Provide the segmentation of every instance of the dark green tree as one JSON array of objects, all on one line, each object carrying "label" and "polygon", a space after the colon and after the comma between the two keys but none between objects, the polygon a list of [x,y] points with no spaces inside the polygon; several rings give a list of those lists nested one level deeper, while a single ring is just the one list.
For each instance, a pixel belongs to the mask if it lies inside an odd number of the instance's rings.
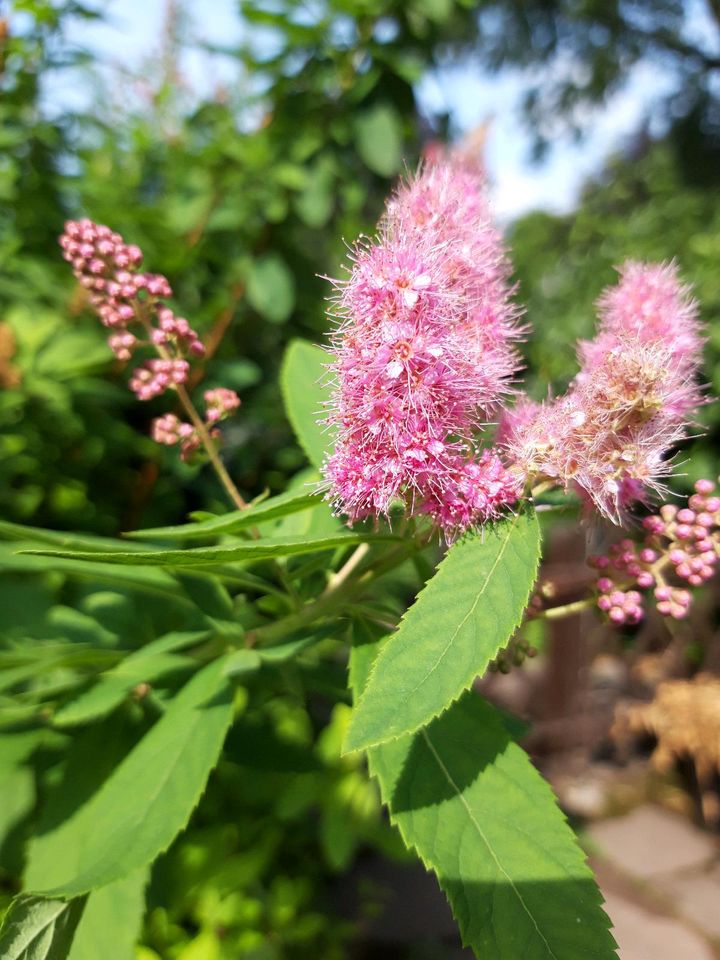
[{"label": "dark green tree", "polygon": [[659,99],[652,109],[662,121],[686,118],[695,134],[718,139],[717,77],[720,70],[720,4],[715,0],[696,5],[675,0],[529,0],[492,0],[481,5],[479,50],[483,62],[493,70],[509,67],[530,68],[524,102],[526,114],[535,130],[540,151],[563,131],[578,134],[594,121],[592,108],[603,104],[611,94],[621,89],[638,62],[652,63],[672,82],[670,94]]}]

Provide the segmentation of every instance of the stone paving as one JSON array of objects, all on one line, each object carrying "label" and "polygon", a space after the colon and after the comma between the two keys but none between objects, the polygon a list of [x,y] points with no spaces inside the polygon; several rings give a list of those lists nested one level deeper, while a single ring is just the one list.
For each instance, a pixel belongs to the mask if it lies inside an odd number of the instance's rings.
[{"label": "stone paving", "polygon": [[720,960],[720,843],[717,837],[695,828],[686,818],[647,803],[626,815],[596,822],[589,827],[586,834],[592,863],[606,898],[606,909],[614,924],[620,960]]}]

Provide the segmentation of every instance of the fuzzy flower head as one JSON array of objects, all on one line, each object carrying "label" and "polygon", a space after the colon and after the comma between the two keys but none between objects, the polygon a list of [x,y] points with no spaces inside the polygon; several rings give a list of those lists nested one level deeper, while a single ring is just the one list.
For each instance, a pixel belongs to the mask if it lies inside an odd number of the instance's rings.
[{"label": "fuzzy flower head", "polygon": [[603,292],[597,303],[600,322],[596,340],[580,346],[584,365],[592,365],[599,351],[607,345],[610,339],[633,340],[646,344],[663,344],[680,361],[691,366],[697,366],[700,360],[703,342],[698,314],[698,305],[691,295],[691,288],[680,280],[677,265],[673,263],[655,264],[627,261],[619,269],[619,282]]},{"label": "fuzzy flower head", "polygon": [[581,369],[564,396],[541,405],[534,413],[527,404],[507,419],[502,438],[515,465],[527,475],[575,490],[609,519],[621,523],[633,502],[646,499],[649,492],[663,492],[662,480],[671,470],[666,454],[686,436],[689,419],[703,398],[696,379],[702,346],[695,303],[689,298],[689,289],[680,283],[674,266],[659,266],[631,263],[622,268],[620,283],[600,297],[600,330],[595,340],[580,345]]},{"label": "fuzzy flower head", "polygon": [[478,457],[475,435],[509,390],[519,362],[514,345],[520,331],[508,281],[509,265],[498,233],[490,220],[481,171],[464,157],[446,157],[426,166],[397,192],[389,204],[375,240],[358,243],[348,279],[336,284],[336,316],[340,321],[333,338],[335,388],[329,422],[338,428],[338,443],[324,470],[331,500],[351,521],[388,512],[392,501],[402,502],[411,511],[430,514],[448,534],[496,515],[500,507],[517,500],[517,488],[497,457]]}]

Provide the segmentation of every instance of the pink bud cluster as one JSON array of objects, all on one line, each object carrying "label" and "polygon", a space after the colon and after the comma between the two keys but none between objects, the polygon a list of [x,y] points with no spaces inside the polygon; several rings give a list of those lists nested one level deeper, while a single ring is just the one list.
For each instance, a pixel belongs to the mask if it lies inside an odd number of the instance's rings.
[{"label": "pink bud cluster", "polygon": [[[60,241],[64,257],[69,262],[78,281],[88,292],[90,301],[104,326],[110,329],[109,346],[119,360],[128,361],[139,347],[151,347],[159,356],[146,360],[133,371],[128,385],[140,400],[147,401],[187,382],[191,360],[204,356],[205,349],[197,333],[185,318],[176,315],[164,301],[173,295],[169,282],[164,276],[140,271],[143,255],[139,247],[126,244],[121,236],[106,226],[85,219],[78,221],[68,221]],[[197,427],[170,413],[153,420],[151,432],[153,439],[164,445],[180,445],[182,459],[188,459],[204,442]],[[205,391],[205,426],[213,427],[239,408],[240,400],[235,392],[226,388]],[[207,432],[212,439],[219,436],[218,430],[212,429]]]},{"label": "pink bud cluster", "polygon": [[[202,445],[202,439],[196,426],[182,420],[174,414],[170,413],[153,420],[151,434],[156,442],[169,446],[179,444],[181,459],[189,461]],[[239,408],[241,401],[235,392],[226,388],[216,388],[204,392],[205,410],[205,425],[210,427],[209,434],[214,439],[219,439],[219,433],[214,426],[228,417]]]},{"label": "pink bud cluster", "polygon": [[151,360],[134,372],[130,385],[140,400],[148,400],[186,381],[189,369],[187,357],[201,357],[204,353],[204,346],[185,318],[179,317],[163,302],[173,294],[166,277],[141,271],[142,251],[135,245],[127,245],[121,236],[106,226],[84,219],[79,221],[68,221],[60,241],[64,257],[72,266],[74,274],[82,286],[88,290],[89,298],[102,323],[113,331],[107,342],[118,359],[128,361],[136,349],[148,342],[127,329],[133,325],[139,329],[161,353],[160,360]]},{"label": "pink bud cluster", "polygon": [[129,386],[140,400],[147,401],[163,393],[169,388],[186,382],[189,371],[189,363],[183,359],[165,359],[159,358],[146,361],[141,367],[136,368],[129,382]]},{"label": "pink bud cluster", "polygon": [[453,155],[428,164],[395,194],[389,203],[376,240],[357,244],[349,279],[336,283],[338,328],[333,338],[335,388],[328,422],[338,429],[338,444],[324,467],[329,499],[352,521],[389,512],[392,501],[403,503],[410,512],[430,514],[448,537],[497,515],[518,498],[523,484],[504,467],[496,451],[479,455],[475,435],[509,389],[519,361],[514,345],[520,334],[508,280],[509,266],[499,233],[491,223],[481,169],[464,155]]},{"label": "pink bud cluster", "polygon": [[659,512],[644,518],[645,538],[639,545],[627,538],[612,547],[608,555],[593,557],[588,561],[598,572],[598,605],[616,625],[637,623],[642,618],[644,598],[640,591],[652,591],[657,609],[662,615],[682,620],[691,606],[691,591],[667,581],[684,582],[691,587],[699,587],[713,577],[716,571],[720,546],[720,497],[714,493],[714,483],[704,479],[698,481],[686,507],[679,509],[674,505],[664,504]]},{"label": "pink bud cluster", "polygon": [[174,346],[181,353],[186,353],[198,357],[203,357],[205,349],[197,334],[190,326],[185,318],[175,316],[172,310],[166,307],[160,307],[157,311],[158,327],[152,333],[152,342],[157,346],[169,347]]},{"label": "pink bud cluster", "polygon": [[630,262],[621,267],[619,285],[605,291],[598,302],[600,322],[596,339],[578,345],[582,368],[563,397],[537,405],[527,401],[501,424],[500,435],[519,470],[533,479],[576,490],[610,520],[620,524],[632,502],[645,499],[649,490],[662,491],[661,479],[669,473],[668,451],[686,435],[690,416],[703,400],[697,381],[702,345],[697,308],[688,288],[680,282],[675,265],[649,265]]},{"label": "pink bud cluster", "polygon": [[168,413],[153,420],[151,430],[151,436],[156,443],[171,446],[179,443],[181,447],[181,458],[187,460],[198,449],[200,442],[195,428],[192,424],[182,421],[176,414]]},{"label": "pink bud cluster", "polygon": [[204,396],[206,411],[206,419],[208,423],[213,424],[225,419],[238,410],[241,400],[235,391],[225,388],[217,388],[205,391]]}]

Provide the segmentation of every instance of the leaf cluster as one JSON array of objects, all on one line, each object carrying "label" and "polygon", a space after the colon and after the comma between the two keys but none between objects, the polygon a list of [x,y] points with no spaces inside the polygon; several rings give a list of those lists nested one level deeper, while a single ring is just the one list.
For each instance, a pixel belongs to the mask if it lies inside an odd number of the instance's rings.
[{"label": "leaf cluster", "polygon": [[[421,524],[393,534],[358,527],[343,532],[305,471],[292,491],[230,514],[136,534],[129,540],[63,534],[4,522],[1,529],[8,596],[0,658],[0,773],[16,800],[0,824],[0,868],[22,876],[23,893],[10,904],[0,935],[0,953],[9,960],[75,960],[91,955],[126,960],[141,927],[147,957],[205,956],[229,959],[251,949],[291,958],[315,949],[340,958],[352,929],[329,924],[320,900],[333,872],[345,870],[364,847],[400,858],[411,850],[435,873],[459,924],[462,940],[480,956],[490,951],[503,960],[569,960],[615,956],[599,892],[550,790],[513,738],[516,728],[471,689],[518,628],[535,580],[540,551],[539,527],[530,507],[453,545],[433,572],[439,550]],[[296,342],[287,352],[281,377],[288,415],[316,467],[329,440],[307,409],[308,384],[322,382],[323,351]],[[295,861],[319,850],[322,869]],[[398,833],[394,835],[380,816],[380,799]]]}]

